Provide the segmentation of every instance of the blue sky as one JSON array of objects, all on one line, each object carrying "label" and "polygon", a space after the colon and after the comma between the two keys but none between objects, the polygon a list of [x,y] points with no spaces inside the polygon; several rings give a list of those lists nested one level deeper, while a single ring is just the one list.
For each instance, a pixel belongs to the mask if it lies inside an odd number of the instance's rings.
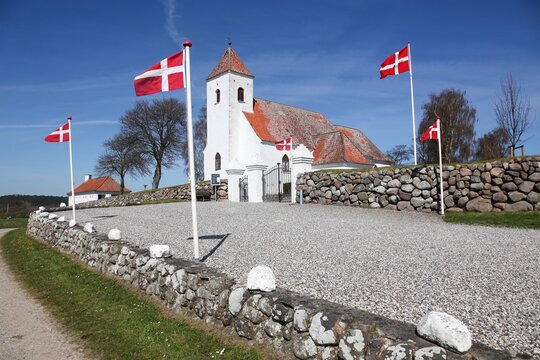
[{"label": "blue sky", "polygon": [[[118,119],[135,104],[133,77],[177,50],[186,38],[193,42],[191,53],[194,120],[205,103],[205,79],[226,48],[226,36],[231,35],[234,48],[255,77],[255,96],[324,113],[333,123],[360,129],[384,152],[397,144],[411,144],[412,133],[409,82],[408,73],[379,80],[378,65],[388,56],[411,42],[413,63],[417,125],[422,117],[421,108],[430,94],[448,88],[465,90],[469,101],[478,110],[477,137],[495,128],[493,105],[500,94],[499,81],[510,72],[521,84],[523,93],[530,98],[532,116],[536,120],[525,141],[526,153],[540,154],[540,2],[536,0],[498,1],[341,1],[333,3],[326,1],[159,1],[36,1],[2,0],[0,4],[0,146],[0,194],[32,194],[63,195],[69,190],[69,161],[67,144],[44,143],[44,137],[72,116],[75,186],[82,182],[84,173],[92,173],[98,156],[103,152],[103,142],[119,132]],[[160,187],[186,183],[182,166],[165,170]],[[151,176],[138,179],[128,178],[126,185],[134,191],[151,184]],[[183,90],[144,97],[148,99],[173,96],[185,100]]]}]

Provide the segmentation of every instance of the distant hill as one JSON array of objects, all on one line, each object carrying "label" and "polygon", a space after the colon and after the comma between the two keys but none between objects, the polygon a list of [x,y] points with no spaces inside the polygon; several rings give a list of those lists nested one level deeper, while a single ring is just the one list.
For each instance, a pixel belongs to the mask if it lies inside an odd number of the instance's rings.
[{"label": "distant hill", "polygon": [[39,195],[7,195],[5,196],[0,196],[0,218],[14,217],[27,217],[30,212],[37,209],[39,206],[52,207],[58,207],[61,202],[67,203],[68,201],[67,197]]}]

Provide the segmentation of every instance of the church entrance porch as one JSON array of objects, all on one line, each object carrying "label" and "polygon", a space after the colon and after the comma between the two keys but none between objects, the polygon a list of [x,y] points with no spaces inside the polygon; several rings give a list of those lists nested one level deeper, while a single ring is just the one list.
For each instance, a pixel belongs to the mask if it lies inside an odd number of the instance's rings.
[{"label": "church entrance porch", "polygon": [[263,202],[291,202],[291,174],[290,167],[285,167],[278,163],[277,165],[268,169],[263,172]]}]

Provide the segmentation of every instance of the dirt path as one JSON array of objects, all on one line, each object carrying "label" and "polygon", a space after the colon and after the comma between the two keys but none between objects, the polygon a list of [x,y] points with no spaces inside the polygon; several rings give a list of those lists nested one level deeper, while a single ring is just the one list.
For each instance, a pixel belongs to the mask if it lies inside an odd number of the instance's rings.
[{"label": "dirt path", "polygon": [[[64,333],[62,329],[42,306],[24,290],[20,286],[7,266],[3,258],[3,254],[0,253],[0,359],[20,360],[25,359],[55,360],[64,359],[89,359],[78,347],[70,336]],[[0,229],[0,238],[7,233],[10,229]]]}]

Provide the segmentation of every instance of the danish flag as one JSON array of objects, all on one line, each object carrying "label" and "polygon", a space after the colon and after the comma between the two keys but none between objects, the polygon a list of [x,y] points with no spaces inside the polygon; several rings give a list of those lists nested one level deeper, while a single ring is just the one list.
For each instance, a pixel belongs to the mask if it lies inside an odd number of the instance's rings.
[{"label": "danish flag", "polygon": [[381,64],[380,69],[380,78],[382,79],[389,75],[396,75],[410,70],[409,53],[408,45],[406,47],[395,53],[391,55]]},{"label": "danish flag", "polygon": [[421,143],[422,142],[426,140],[435,140],[439,139],[439,127],[438,125],[441,117],[437,117],[437,121],[434,122],[424,133],[420,139]]},{"label": "danish flag", "polygon": [[45,137],[45,141],[48,142],[65,142],[70,141],[70,135],[69,122],[65,124],[58,128],[47,136]]},{"label": "danish flag", "polygon": [[275,142],[276,149],[280,151],[290,151],[292,146],[292,136],[281,141]]},{"label": "danish flag", "polygon": [[134,78],[134,83],[135,91],[137,96],[148,95],[160,92],[162,92],[184,88],[185,84],[184,77],[184,67],[183,50],[165,59],[154,65],[141,74]]}]

